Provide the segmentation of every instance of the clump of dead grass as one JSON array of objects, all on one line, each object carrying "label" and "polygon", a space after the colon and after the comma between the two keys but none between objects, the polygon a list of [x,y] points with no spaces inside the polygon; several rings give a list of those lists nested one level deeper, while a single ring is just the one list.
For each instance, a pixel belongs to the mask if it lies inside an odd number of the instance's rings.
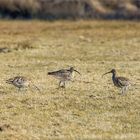
[{"label": "clump of dead grass", "polygon": [[32,43],[32,42],[28,40],[25,40],[17,43],[17,47],[13,48],[16,50],[20,50],[33,49],[37,47]]}]

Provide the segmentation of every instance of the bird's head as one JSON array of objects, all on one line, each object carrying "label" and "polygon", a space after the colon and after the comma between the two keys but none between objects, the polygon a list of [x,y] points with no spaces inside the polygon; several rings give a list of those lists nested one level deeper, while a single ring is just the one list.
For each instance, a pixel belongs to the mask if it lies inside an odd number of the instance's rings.
[{"label": "bird's head", "polygon": [[73,68],[75,67],[70,67],[70,71],[73,72],[74,71],[81,75],[79,71],[78,73],[78,71]]},{"label": "bird's head", "polygon": [[102,77],[107,74],[109,73],[116,74],[116,70],[114,69],[112,69],[112,70],[103,74]]},{"label": "bird's head", "polygon": [[109,72],[113,74],[117,72],[115,71],[117,70],[113,69]]}]

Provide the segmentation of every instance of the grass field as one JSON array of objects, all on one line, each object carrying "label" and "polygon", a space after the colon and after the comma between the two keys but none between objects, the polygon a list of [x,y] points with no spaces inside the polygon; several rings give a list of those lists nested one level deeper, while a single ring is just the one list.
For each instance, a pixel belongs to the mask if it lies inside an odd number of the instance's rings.
[{"label": "grass field", "polygon": [[[139,22],[121,21],[58,21],[54,22],[32,21],[0,21],[0,74],[1,78],[0,83],[0,140],[24,140],[69,139],[76,139],[117,140],[121,139],[132,140],[136,140],[140,139],[140,87],[139,89],[140,77],[140,26]],[[80,76],[75,74],[74,81],[67,84],[66,90],[61,89],[57,89],[58,85],[58,81],[52,77],[48,76],[46,72],[70,67],[73,66],[83,75]],[[119,93],[120,91],[113,86],[111,79],[111,74],[107,75],[103,78],[100,76],[104,73],[112,69],[113,68],[117,69],[119,75],[128,77],[133,82],[137,84],[131,88],[125,96],[121,96]],[[5,80],[18,75],[26,76],[32,79],[36,85],[40,87],[42,93],[38,93],[35,89],[29,89],[26,92],[22,91],[20,92],[14,87],[5,83]]]}]

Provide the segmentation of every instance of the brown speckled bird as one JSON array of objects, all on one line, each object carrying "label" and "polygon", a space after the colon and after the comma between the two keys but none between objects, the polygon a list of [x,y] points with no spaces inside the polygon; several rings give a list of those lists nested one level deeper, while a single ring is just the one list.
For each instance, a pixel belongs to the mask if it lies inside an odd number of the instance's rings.
[{"label": "brown speckled bird", "polygon": [[109,73],[112,73],[112,80],[115,86],[119,88],[121,88],[121,93],[123,96],[126,92],[128,88],[131,84],[130,80],[128,78],[122,77],[118,77],[116,73],[116,71],[117,70],[113,69],[112,70],[104,74],[103,75],[103,76]]},{"label": "brown speckled bird", "polygon": [[6,79],[6,83],[11,84],[18,88],[20,92],[21,89],[26,89],[30,86],[32,85],[34,87],[40,92],[40,89],[35,85],[34,85],[32,81],[27,78],[23,76],[18,76],[11,78],[7,80]]},{"label": "brown speckled bird", "polygon": [[72,67],[68,68],[70,69],[62,69],[57,71],[49,72],[48,71],[48,75],[52,75],[53,76],[60,81],[59,83],[59,87],[65,88],[65,84],[67,81],[71,81],[72,80],[72,76],[74,71],[78,73],[79,75],[80,73]]}]

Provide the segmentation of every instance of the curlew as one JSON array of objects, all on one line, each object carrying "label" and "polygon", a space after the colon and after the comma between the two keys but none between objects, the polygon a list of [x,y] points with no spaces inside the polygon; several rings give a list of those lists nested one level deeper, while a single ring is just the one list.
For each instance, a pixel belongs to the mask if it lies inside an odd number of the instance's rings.
[{"label": "curlew", "polygon": [[59,80],[59,87],[65,88],[65,83],[68,81],[72,81],[73,73],[74,71],[78,73],[79,75],[80,73],[72,67],[68,68],[70,69],[62,69],[57,71],[49,72],[48,71],[48,75],[52,75],[53,76],[57,79]]},{"label": "curlew", "polygon": [[32,81],[27,78],[23,76],[18,76],[11,78],[7,80],[6,79],[6,83],[11,84],[18,88],[20,92],[21,89],[26,89],[32,85],[34,87],[40,92],[40,90],[35,84],[34,85]]},{"label": "curlew", "polygon": [[112,70],[102,75],[103,76],[109,73],[112,73],[112,80],[114,84],[114,86],[115,86],[119,88],[121,88],[121,93],[123,96],[126,92],[128,88],[131,84],[130,80],[128,78],[122,77],[118,77],[116,73],[116,71],[117,70],[113,69]]}]

